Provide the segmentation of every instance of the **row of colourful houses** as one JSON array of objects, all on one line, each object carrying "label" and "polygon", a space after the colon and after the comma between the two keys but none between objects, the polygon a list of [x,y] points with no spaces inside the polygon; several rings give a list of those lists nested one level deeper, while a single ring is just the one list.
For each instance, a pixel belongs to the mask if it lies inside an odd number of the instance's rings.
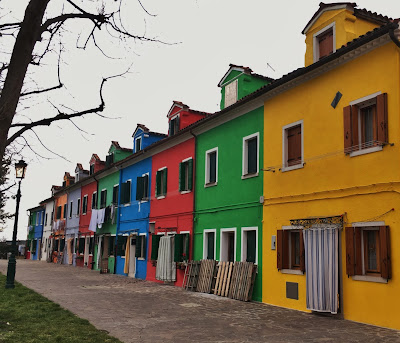
[{"label": "row of colourful houses", "polygon": [[303,30],[306,37],[305,66],[275,80],[255,73],[249,68],[232,64],[221,80],[221,110],[213,114],[197,111],[175,100],[168,113],[168,135],[150,131],[146,126],[138,124],[132,136],[132,148],[126,149],[113,140],[104,162],[95,153],[91,157],[88,170],[77,164],[74,177],[65,172],[63,186],[53,186],[51,197],[30,210],[28,239],[31,258],[69,264],[137,278],[182,285],[185,264],[187,260],[214,259],[221,261],[251,261],[259,266],[252,299],[269,304],[305,311],[326,312],[359,322],[400,329],[398,320],[400,280],[397,273],[400,264],[399,235],[400,176],[398,170],[400,159],[400,39],[399,21],[359,8],[353,3],[322,4]]}]

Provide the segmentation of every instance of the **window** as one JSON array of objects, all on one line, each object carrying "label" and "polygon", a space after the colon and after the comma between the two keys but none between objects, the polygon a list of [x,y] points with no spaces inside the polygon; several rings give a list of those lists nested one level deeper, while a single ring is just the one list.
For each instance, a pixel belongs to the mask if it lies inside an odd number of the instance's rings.
[{"label": "window", "polygon": [[51,216],[50,225],[54,224],[53,223],[54,213],[54,211],[51,212]]},{"label": "window", "polygon": [[119,185],[114,185],[113,190],[113,196],[112,203],[114,204],[118,204],[118,197],[119,189]]},{"label": "window", "polygon": [[208,185],[213,185],[217,183],[218,179],[218,148],[216,148],[206,151],[206,161],[205,180],[205,184]]},{"label": "window", "polygon": [[73,210],[73,201],[70,202],[69,214],[69,218],[73,217],[72,216]]},{"label": "window", "polygon": [[180,119],[179,114],[172,119],[170,119],[169,126],[169,136],[172,136],[178,132],[180,128]]},{"label": "window", "polygon": [[[355,226],[346,228],[346,270],[347,274],[357,280],[372,281],[378,281],[378,277],[386,281],[391,278],[390,234],[389,227],[384,225],[376,226],[368,226],[371,225],[378,225],[384,223],[360,223]],[[364,276],[364,278],[357,278],[357,276]]]},{"label": "window", "polygon": [[110,166],[114,161],[114,154],[110,154],[106,156],[106,167]]},{"label": "window", "polygon": [[79,173],[78,171],[75,175],[75,182],[78,182],[79,180]]},{"label": "window", "polygon": [[203,259],[216,259],[216,230],[214,229],[206,229],[205,231],[204,229],[203,252]]},{"label": "window", "polygon": [[106,206],[107,195],[107,191],[108,190],[104,189],[101,191],[100,198],[100,208],[105,208]]},{"label": "window", "polygon": [[82,208],[82,213],[85,214],[87,213],[88,197],[88,195],[86,195],[83,197]]},{"label": "window", "polygon": [[[148,192],[149,184],[149,174],[145,174],[140,177],[137,177],[137,179],[136,200],[141,201],[148,201],[149,197],[149,190]],[[131,187],[130,180],[126,187],[129,187],[129,197],[130,195],[130,189]]]},{"label": "window", "polygon": [[35,225],[38,226],[39,224],[39,213],[37,213],[36,216],[36,220]]},{"label": "window", "polygon": [[142,139],[143,138],[139,137],[135,139],[135,152],[137,152],[141,150],[141,145]]},{"label": "window", "polygon": [[303,159],[304,151],[303,144],[303,120],[287,125],[283,127],[283,164],[282,171],[287,171],[295,169],[302,168],[304,164]]},{"label": "window", "polygon": [[127,180],[127,181],[121,184],[121,200],[120,198],[121,204],[127,204],[131,202],[131,180]]},{"label": "window", "polygon": [[91,207],[92,209],[96,209],[97,207],[97,192],[93,192],[92,194]]},{"label": "window", "polygon": [[298,271],[298,273],[303,273],[305,270],[305,257],[303,237],[303,230],[293,227],[289,227],[277,231],[277,266],[278,270],[282,270],[285,272],[294,271]]},{"label": "window", "polygon": [[336,51],[336,44],[335,46],[336,36],[335,23],[333,23],[319,31],[313,35],[314,63],[323,58],[328,56]]},{"label": "window", "polygon": [[167,190],[167,168],[165,167],[158,170],[156,176],[156,196],[157,198],[164,197],[166,196]]},{"label": "window", "polygon": [[126,246],[128,237],[126,236],[118,236],[117,241],[117,256],[119,256],[124,257],[126,252]]},{"label": "window", "polygon": [[242,248],[241,252],[242,252],[241,260],[247,262],[252,262],[258,265],[258,227],[243,227],[241,234]]},{"label": "window", "polygon": [[63,218],[65,219],[67,216],[67,204],[64,204],[63,209]]},{"label": "window", "polygon": [[116,236],[109,236],[108,245],[108,256],[115,256],[115,240]]},{"label": "window", "polygon": [[191,191],[193,186],[193,159],[191,158],[182,161],[179,166],[179,190],[180,192],[184,192]]},{"label": "window", "polygon": [[225,108],[235,103],[236,103],[238,95],[237,96],[238,88],[238,81],[237,79],[233,81],[225,86],[225,97],[224,102]]},{"label": "window", "polygon": [[78,253],[80,254],[84,254],[85,248],[85,237],[81,237],[79,238],[78,249]]},{"label": "window", "polygon": [[78,200],[77,198],[77,205],[76,216],[79,216],[80,214],[81,201],[80,197]]},{"label": "window", "polygon": [[382,146],[388,143],[388,122],[387,99],[387,93],[378,92],[360,99],[350,102],[350,105],[343,109],[344,127],[344,151],[352,156],[356,156],[362,154],[382,150]]},{"label": "window", "polygon": [[94,236],[90,237],[89,246],[89,255],[93,255],[94,251],[94,237],[92,237]]},{"label": "window", "polygon": [[174,239],[174,261],[176,262],[180,262],[187,261],[189,258],[189,248],[190,244],[189,233],[185,232],[183,232],[179,234],[175,234]]},{"label": "window", "polygon": [[160,239],[162,235],[151,234],[151,259],[152,261],[156,261],[158,258],[158,251]]},{"label": "window", "polygon": [[90,165],[89,175],[95,174],[94,173],[94,171],[95,165],[93,164]]},{"label": "window", "polygon": [[259,143],[258,145],[259,137],[259,133],[256,133],[249,136],[243,138],[243,145],[242,168],[242,176],[253,176],[258,175],[259,167]]},{"label": "window", "polygon": [[135,258],[136,257],[140,259],[145,259],[146,257],[146,235],[144,234],[145,235],[140,235],[136,237]]},{"label": "window", "polygon": [[48,220],[48,215],[46,212],[45,217],[45,226],[47,226]]},{"label": "window", "polygon": [[220,261],[224,261],[233,262],[236,260],[236,230],[237,229],[234,228],[230,229],[221,229],[220,256]]}]

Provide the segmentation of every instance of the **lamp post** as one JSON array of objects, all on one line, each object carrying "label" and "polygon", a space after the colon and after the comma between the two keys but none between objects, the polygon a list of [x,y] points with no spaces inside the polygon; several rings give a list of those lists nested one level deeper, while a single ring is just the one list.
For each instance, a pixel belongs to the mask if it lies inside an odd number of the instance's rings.
[{"label": "lamp post", "polygon": [[21,194],[20,188],[21,186],[21,182],[25,175],[27,164],[21,159],[19,162],[15,164],[16,172],[16,178],[19,179],[18,189],[16,197],[16,207],[14,227],[13,233],[13,237],[11,249],[11,254],[9,258],[8,266],[6,283],[5,288],[7,289],[11,288],[15,288],[14,282],[15,278],[16,266],[16,257],[15,259],[16,251],[16,247],[17,231],[18,223],[19,209]]}]

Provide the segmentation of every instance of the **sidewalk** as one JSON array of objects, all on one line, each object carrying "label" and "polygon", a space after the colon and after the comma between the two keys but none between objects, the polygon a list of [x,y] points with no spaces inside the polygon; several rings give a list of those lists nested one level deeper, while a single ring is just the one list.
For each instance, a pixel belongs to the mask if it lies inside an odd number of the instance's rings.
[{"label": "sidewalk", "polygon": [[[18,260],[16,280],[42,294],[83,318],[87,319],[99,329],[106,330],[112,335],[127,343],[134,342],[303,342],[400,342],[400,332],[386,329],[289,310],[258,303],[246,303],[216,296],[199,293],[187,292],[179,288],[125,277],[117,275],[103,274],[83,268],[50,264],[45,262]],[[0,272],[6,274],[7,260],[0,260]]]}]

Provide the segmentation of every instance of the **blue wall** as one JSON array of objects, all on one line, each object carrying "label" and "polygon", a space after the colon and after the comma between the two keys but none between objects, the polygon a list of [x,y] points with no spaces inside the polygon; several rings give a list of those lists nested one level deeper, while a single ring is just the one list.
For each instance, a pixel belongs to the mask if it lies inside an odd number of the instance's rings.
[{"label": "blue wall", "polygon": [[[131,180],[131,202],[128,204],[119,204],[119,214],[117,224],[117,235],[136,233],[146,233],[146,244],[148,244],[149,216],[150,212],[150,201],[137,201],[136,198],[137,178],[147,173],[149,174],[149,186],[148,193],[150,199],[151,166],[152,168],[151,158],[148,158],[121,170],[120,177],[120,183],[126,182],[127,180]],[[147,254],[145,260],[136,260],[136,278],[145,279],[147,270]],[[127,275],[123,273],[125,259],[117,256],[116,263],[116,274]]]},{"label": "blue wall", "polygon": [[[37,240],[36,243],[36,253],[31,255],[33,260],[37,260],[40,248],[39,244],[39,240],[42,238],[43,228],[44,219],[45,213],[45,209],[36,212],[36,221],[34,224],[34,239]],[[38,223],[38,225],[35,224]]]},{"label": "blue wall", "polygon": [[135,152],[136,148],[136,138],[141,137],[141,150],[156,142],[161,139],[166,137],[167,135],[152,133],[154,132],[144,132],[140,127],[135,133],[133,137],[133,152]]}]

